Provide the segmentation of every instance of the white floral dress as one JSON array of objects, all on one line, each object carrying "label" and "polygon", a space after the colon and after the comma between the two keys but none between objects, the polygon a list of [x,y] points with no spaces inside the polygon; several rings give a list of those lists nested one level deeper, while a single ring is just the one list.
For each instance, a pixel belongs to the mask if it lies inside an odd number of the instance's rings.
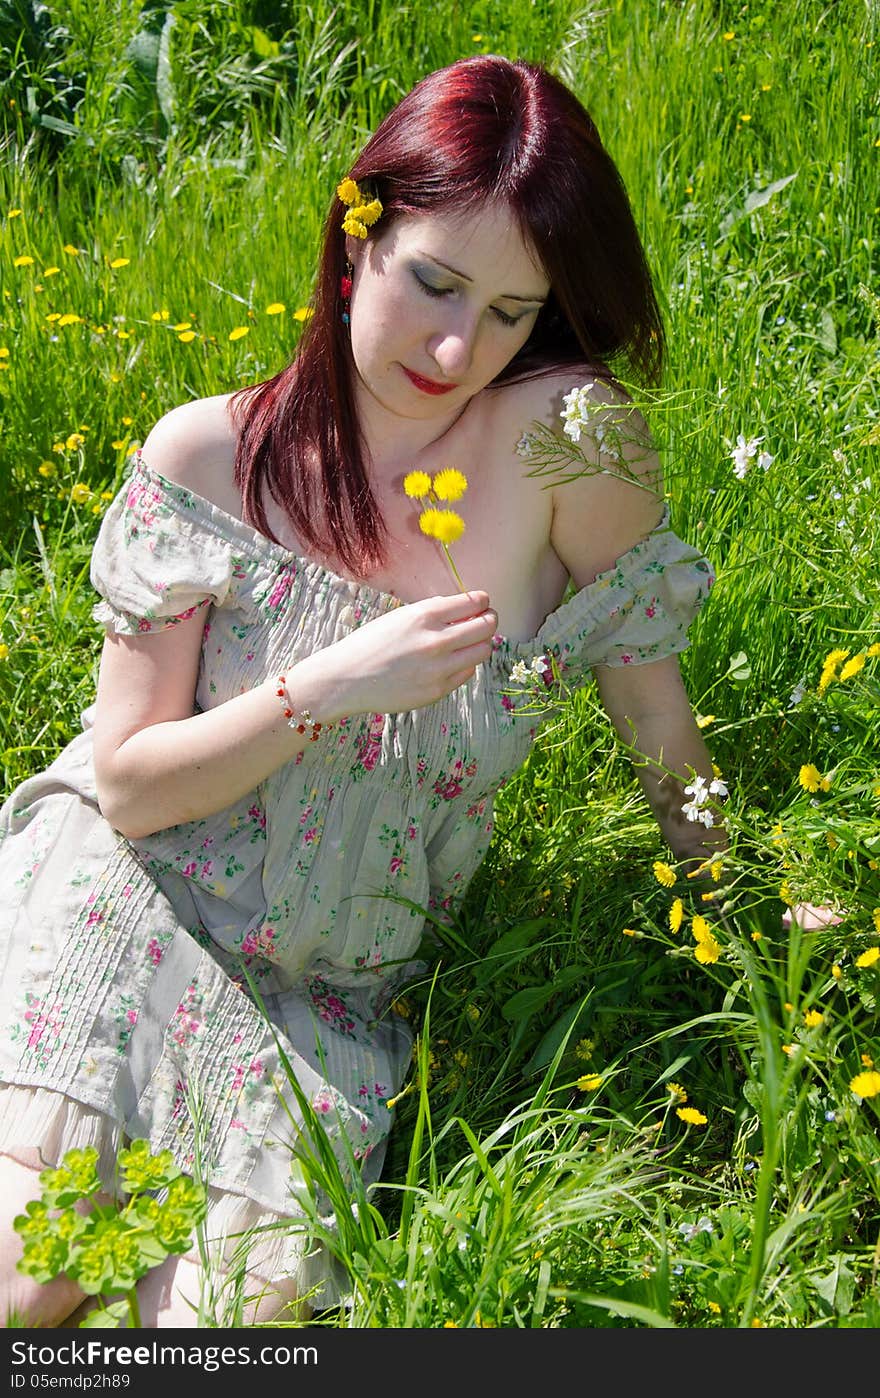
[{"label": "white floral dress", "polygon": [[[0,812],[0,1151],[38,1144],[52,1164],[72,1145],[98,1144],[108,1184],[120,1136],[145,1136],[192,1171],[197,1150],[212,1186],[213,1222],[221,1230],[297,1214],[296,1124],[302,1119],[282,1071],[282,1050],[347,1168],[377,1177],[392,1116],[386,1103],[402,1086],[411,1050],[410,1033],[391,1003],[415,968],[429,912],[441,919],[454,909],[487,851],[493,831],[493,795],[529,755],[536,728],[534,712],[518,717],[511,666],[552,652],[570,684],[594,665],[642,664],[684,649],[689,625],[713,585],[712,565],[669,530],[668,512],[655,531],[550,615],[530,642],[496,641],[495,653],[467,684],[425,709],[343,720],[243,798],[220,813],[131,841],[114,832],[97,810],[89,709],[82,729],[50,767],[13,790]],[[204,499],[158,475],[140,456],[103,520],[91,560],[97,622],[124,635],[160,631],[203,609],[206,619],[195,705],[201,712],[241,693],[401,603],[367,585],[352,583],[287,551]],[[326,1258],[301,1259],[304,1241],[275,1236],[263,1274],[301,1272],[310,1283],[330,1274]],[[248,978],[257,986],[272,1025],[255,1005]]]}]

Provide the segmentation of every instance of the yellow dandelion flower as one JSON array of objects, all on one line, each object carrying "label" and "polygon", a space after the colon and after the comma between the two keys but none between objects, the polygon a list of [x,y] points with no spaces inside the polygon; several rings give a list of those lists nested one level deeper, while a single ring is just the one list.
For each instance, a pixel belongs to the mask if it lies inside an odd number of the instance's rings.
[{"label": "yellow dandelion flower", "polygon": [[790,1057],[794,1054],[795,1050],[795,1046],[791,1044],[784,1044],[781,1046],[783,1053]]},{"label": "yellow dandelion flower", "polygon": [[0,359],[8,359],[10,356],[10,350],[6,347],[0,347]]},{"label": "yellow dandelion flower", "polygon": [[44,269],[42,275],[47,278],[58,274],[61,269],[57,266],[54,265]]},{"label": "yellow dandelion flower", "polygon": [[870,1071],[856,1075],[849,1083],[850,1090],[862,1099],[877,1096],[880,1092],[880,1072]]},{"label": "yellow dandelion flower", "polygon": [[191,321],[184,321],[176,324],[171,328],[176,332],[185,332],[191,328]]},{"label": "yellow dandelion flower", "polygon": [[868,647],[866,654],[870,659],[880,655],[880,643],[874,643]]},{"label": "yellow dandelion flower", "polygon": [[74,313],[66,313],[59,316],[57,323],[60,328],[71,324],[81,323],[83,318]]},{"label": "yellow dandelion flower", "polygon": [[675,1111],[678,1118],[688,1124],[700,1126],[705,1125],[708,1119],[704,1114],[695,1108],[691,1107],[680,1107]]},{"label": "yellow dandelion flower", "polygon": [[700,964],[707,965],[716,963],[720,959],[721,948],[714,936],[710,935],[698,942],[694,952],[695,958]]},{"label": "yellow dandelion flower", "polygon": [[695,720],[698,728],[703,729],[707,727],[716,721],[715,715],[698,715]]},{"label": "yellow dandelion flower", "polygon": [[726,41],[730,41],[734,39],[735,35],[735,31],[728,31],[723,34],[723,39]]},{"label": "yellow dandelion flower", "polygon": [[55,463],[48,461],[42,461],[37,469],[40,475],[46,478],[53,478],[57,473],[57,469]]},{"label": "yellow dandelion flower", "polygon": [[7,659],[9,655],[10,651],[8,645],[4,643],[0,643],[0,661]]},{"label": "yellow dandelion flower", "polygon": [[752,118],[750,113],[740,113],[738,118],[740,122],[745,123],[750,122]]},{"label": "yellow dandelion flower", "polygon": [[20,268],[29,266],[34,264],[34,258],[28,255],[21,255],[13,259],[13,267]]},{"label": "yellow dandelion flower", "polygon": [[701,914],[697,914],[692,917],[691,929],[693,937],[699,942],[713,935],[710,925],[706,919]]},{"label": "yellow dandelion flower", "polygon": [[653,873],[658,882],[665,887],[673,887],[676,881],[676,876],[674,870],[666,863],[662,861],[655,861],[652,866]]},{"label": "yellow dandelion flower", "polygon": [[803,764],[800,769],[798,779],[802,788],[809,792],[814,793],[819,790],[823,780],[822,775],[814,764]]},{"label": "yellow dandelion flower", "polygon": [[111,442],[112,449],[117,450],[123,450],[127,444],[127,439],[116,439]]},{"label": "yellow dandelion flower", "polygon": [[758,930],[756,930],[751,933],[751,940],[756,942],[763,939],[763,934]]},{"label": "yellow dandelion flower", "polygon": [[155,322],[163,322],[168,320],[170,316],[168,309],[161,309],[151,313],[151,320]]},{"label": "yellow dandelion flower", "polygon": [[21,216],[23,212],[21,208],[11,208],[8,212],[7,216],[9,219]]},{"label": "yellow dandelion flower", "polygon": [[866,656],[863,652],[857,654],[848,660],[843,666],[839,675],[839,680],[842,682],[850,678],[860,672],[864,668]]},{"label": "yellow dandelion flower", "polygon": [[444,545],[449,545],[460,539],[465,529],[465,522],[456,512],[448,510],[438,512],[439,518],[435,523],[433,529],[433,536]]},{"label": "yellow dandelion flower", "polygon": [[681,1104],[687,1103],[687,1093],[679,1083],[671,1081],[666,1084],[666,1090],[674,1100]]},{"label": "yellow dandelion flower", "polygon": [[627,927],[625,927],[621,930],[621,934],[628,937],[636,938],[640,938],[644,935],[641,931]]},{"label": "yellow dandelion flower", "polygon": [[76,257],[80,254],[80,250],[75,246],[71,244],[67,244],[62,247],[65,254]]},{"label": "yellow dandelion flower", "polygon": [[83,444],[85,439],[83,435],[75,432],[69,435],[66,440],[65,445],[68,450],[74,450]]},{"label": "yellow dandelion flower", "polygon": [[77,504],[83,504],[91,498],[92,492],[90,488],[82,482],[78,482],[72,488],[70,494],[72,501]]},{"label": "yellow dandelion flower", "polygon": [[875,946],[870,947],[856,958],[854,963],[857,968],[863,969],[868,968],[876,964],[880,958],[880,946]]},{"label": "yellow dandelion flower", "polygon": [[804,1017],[804,1023],[806,1027],[811,1028],[817,1027],[824,1022],[824,1015],[818,1010],[811,1009],[805,1012]]},{"label": "yellow dandelion flower", "polygon": [[461,498],[468,487],[467,478],[463,473],[453,468],[447,468],[434,475],[433,482],[434,495],[440,500],[446,502],[453,502]]},{"label": "yellow dandelion flower", "polygon": [[669,926],[672,933],[674,934],[678,933],[682,923],[684,912],[684,905],[682,899],[676,898],[673,902],[669,912]]},{"label": "yellow dandelion flower", "polygon": [[130,264],[130,258],[119,257],[110,261],[109,265],[111,269],[119,269]]},{"label": "yellow dandelion flower", "polygon": [[590,1092],[597,1090],[601,1085],[603,1081],[603,1077],[598,1074],[589,1074],[583,1076],[578,1079],[576,1085],[579,1091]]},{"label": "yellow dandelion flower", "polygon": [[178,340],[182,343],[191,343],[196,337],[195,331],[187,330],[177,335]]},{"label": "yellow dandelion flower", "polygon": [[833,978],[838,981],[842,978],[842,969],[838,963],[834,963],[831,969],[831,973]]},{"label": "yellow dandelion flower", "polygon": [[301,323],[311,319],[314,314],[313,308],[307,306],[303,306],[296,309],[293,313],[293,319]]},{"label": "yellow dandelion flower", "polygon": [[274,316],[285,312],[286,308],[285,304],[280,302],[272,302],[265,309],[265,314]]},{"label": "yellow dandelion flower", "polygon": [[721,1306],[716,1302],[710,1300],[707,1304],[708,1310],[713,1314],[717,1315],[721,1314]]},{"label": "yellow dandelion flower", "polygon": [[860,1054],[860,1061],[863,1067],[870,1069],[874,1068],[874,1061],[870,1054],[864,1052]]},{"label": "yellow dandelion flower", "polygon": [[794,1004],[790,1001],[786,1001],[783,1005],[784,1010],[789,1013],[793,1012],[794,1008]]},{"label": "yellow dandelion flower", "polygon": [[235,341],[247,335],[250,327],[244,326],[236,326],[229,332],[228,339],[231,341]]},{"label": "yellow dandelion flower", "polygon": [[415,470],[406,475],[403,482],[403,490],[408,497],[418,499],[427,497],[431,488],[431,478],[425,471]]}]

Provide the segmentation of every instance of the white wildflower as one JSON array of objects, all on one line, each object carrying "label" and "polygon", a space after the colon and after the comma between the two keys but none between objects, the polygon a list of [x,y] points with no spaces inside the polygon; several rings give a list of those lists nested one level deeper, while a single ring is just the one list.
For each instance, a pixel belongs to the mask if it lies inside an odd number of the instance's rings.
[{"label": "white wildflower", "polygon": [[[759,444],[763,441],[763,437],[758,437],[746,439],[744,435],[740,433],[737,438],[736,445],[729,454],[734,463],[734,473],[737,478],[743,480],[748,471],[750,462],[755,456]],[[762,452],[762,456],[768,454]]]},{"label": "white wildflower", "polygon": [[709,784],[708,790],[710,795],[714,795],[723,799],[728,796],[728,788],[725,782],[721,778],[714,777]]},{"label": "white wildflower", "polygon": [[689,822],[694,823],[701,820],[702,815],[700,803],[695,800],[684,804],[681,808],[683,813]]},{"label": "white wildflower", "polygon": [[765,451],[763,451],[759,454],[757,463],[765,472],[775,459],[773,455]]},{"label": "white wildflower", "polygon": [[516,683],[526,684],[530,677],[530,670],[524,661],[520,660],[515,663],[511,669],[510,675],[512,680]]},{"label": "white wildflower", "polygon": [[803,701],[806,691],[805,681],[799,681],[795,686],[790,696],[788,707],[791,708],[798,706]]},{"label": "white wildflower", "polygon": [[534,452],[533,437],[531,433],[524,432],[516,444],[515,451],[520,458],[529,459],[533,456]]},{"label": "white wildflower", "polygon": [[582,432],[588,427],[590,413],[593,406],[590,393],[594,386],[594,380],[575,388],[563,397],[563,409],[560,415],[564,424],[564,432],[573,442],[578,443]]},{"label": "white wildflower", "polygon": [[684,793],[693,797],[695,804],[702,805],[707,798],[708,791],[707,790],[708,785],[705,778],[701,776],[695,776],[691,784],[684,787]]}]

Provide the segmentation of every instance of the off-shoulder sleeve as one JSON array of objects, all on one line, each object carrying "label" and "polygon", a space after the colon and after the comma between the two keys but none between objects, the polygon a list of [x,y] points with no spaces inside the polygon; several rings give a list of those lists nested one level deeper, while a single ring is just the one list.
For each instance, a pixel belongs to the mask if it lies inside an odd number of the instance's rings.
[{"label": "off-shoulder sleeve", "polygon": [[211,603],[221,604],[229,590],[232,574],[232,552],[229,542],[211,526],[198,497],[151,472],[138,458],[131,474],[106,511],[92,552],[90,572],[92,585],[103,599],[92,608],[93,618],[107,629],[129,635],[159,631],[184,621]]},{"label": "off-shoulder sleeve", "polygon": [[616,667],[653,661],[684,650],[689,644],[688,629],[705,602],[716,577],[710,560],[671,531],[668,506],[657,528],[549,616],[537,636],[537,651],[551,649],[565,670],[587,669],[599,664]]}]

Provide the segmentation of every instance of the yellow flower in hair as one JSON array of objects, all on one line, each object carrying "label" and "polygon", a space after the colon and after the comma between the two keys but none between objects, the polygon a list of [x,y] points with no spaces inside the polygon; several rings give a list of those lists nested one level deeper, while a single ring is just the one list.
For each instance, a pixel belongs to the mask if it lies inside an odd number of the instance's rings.
[{"label": "yellow flower in hair", "polygon": [[383,212],[383,207],[380,200],[375,199],[365,204],[361,204],[351,210],[351,214],[368,227],[372,226],[376,222]]},{"label": "yellow flower in hair", "polygon": [[367,237],[367,229],[364,223],[356,217],[354,211],[350,210],[346,213],[341,226],[342,230],[345,234],[363,239]]},{"label": "yellow flower in hair", "polygon": [[337,195],[342,202],[349,206],[363,202],[357,183],[352,178],[346,178],[337,186]]}]

